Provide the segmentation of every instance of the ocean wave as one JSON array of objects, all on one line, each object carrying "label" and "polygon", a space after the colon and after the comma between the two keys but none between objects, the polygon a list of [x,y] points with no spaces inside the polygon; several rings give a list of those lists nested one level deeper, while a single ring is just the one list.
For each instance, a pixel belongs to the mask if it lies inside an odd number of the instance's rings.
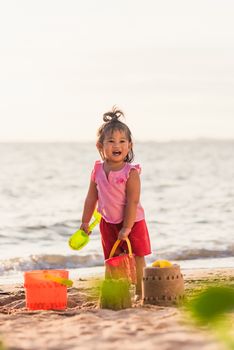
[{"label": "ocean wave", "polygon": [[67,221],[57,222],[56,222],[50,225],[35,225],[22,226],[20,229],[23,231],[40,231],[46,229],[54,230],[61,229],[67,230],[68,229],[73,229],[77,228],[78,229],[80,222],[76,220],[73,221],[69,220],[71,221],[65,220]]},{"label": "ocean wave", "polygon": [[230,246],[225,249],[206,249],[202,248],[192,249],[187,249],[179,251],[173,252],[165,252],[164,257],[168,259],[175,260],[190,260],[206,258],[221,258],[234,257],[234,246]]},{"label": "ocean wave", "polygon": [[22,232],[27,231],[32,231],[43,230],[49,228],[45,225],[40,225],[32,226],[34,225],[30,225],[28,226],[24,226],[20,228]]},{"label": "ocean wave", "polygon": [[[66,269],[83,268],[99,266],[103,266],[104,262],[103,254],[94,254],[78,255],[71,255],[67,256],[58,254],[51,254],[31,255],[27,257],[19,257],[2,260],[0,260],[0,272],[2,274],[15,271],[15,272],[35,270],[52,269]],[[154,253],[147,258],[151,261],[158,259],[165,259],[177,261],[186,260],[222,258],[234,257],[234,247],[233,245],[221,250],[212,250],[200,248],[194,249],[189,249],[178,251],[162,251],[156,255]]]},{"label": "ocean wave", "polygon": [[104,264],[103,255],[99,254],[91,254],[79,256],[75,255],[68,256],[60,255],[52,254],[54,255],[32,255],[28,257],[24,258],[20,257],[3,260],[0,261],[0,273],[5,274],[3,273],[14,271],[28,271],[32,270],[55,269],[65,269],[63,268],[71,269],[75,268],[88,267],[101,266]]}]

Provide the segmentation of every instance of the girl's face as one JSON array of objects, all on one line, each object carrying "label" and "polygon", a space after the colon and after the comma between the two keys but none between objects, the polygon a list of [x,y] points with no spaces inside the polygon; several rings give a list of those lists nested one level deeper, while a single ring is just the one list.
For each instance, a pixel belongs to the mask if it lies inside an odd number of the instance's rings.
[{"label": "girl's face", "polygon": [[99,151],[105,160],[107,160],[113,162],[123,162],[128,153],[132,147],[132,144],[128,139],[125,132],[120,130],[114,130],[113,132],[106,135],[104,139],[103,144],[98,143],[97,146]]}]

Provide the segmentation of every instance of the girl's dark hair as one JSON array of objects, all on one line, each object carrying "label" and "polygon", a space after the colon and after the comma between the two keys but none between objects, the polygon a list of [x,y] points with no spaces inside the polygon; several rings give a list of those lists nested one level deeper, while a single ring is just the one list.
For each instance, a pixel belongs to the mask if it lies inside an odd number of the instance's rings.
[{"label": "girl's dark hair", "polygon": [[[104,122],[98,130],[97,135],[98,139],[97,140],[98,143],[103,144],[104,139],[107,134],[112,134],[115,130],[122,131],[127,135],[128,141],[132,143],[132,135],[130,130],[126,124],[119,120],[120,117],[124,117],[124,113],[115,106],[113,106],[112,110],[108,112],[103,115],[103,120]],[[134,154],[132,148],[131,148],[128,153],[124,160],[124,161],[129,163],[133,161],[134,157]]]}]

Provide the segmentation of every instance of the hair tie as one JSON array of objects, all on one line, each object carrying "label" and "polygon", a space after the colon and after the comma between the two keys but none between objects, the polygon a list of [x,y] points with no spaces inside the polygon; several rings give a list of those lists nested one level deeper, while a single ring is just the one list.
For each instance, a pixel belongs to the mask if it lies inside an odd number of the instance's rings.
[{"label": "hair tie", "polygon": [[106,112],[103,116],[104,123],[105,122],[114,122],[118,121],[118,120],[120,116],[119,114],[119,117],[116,113],[108,112],[107,114]]}]

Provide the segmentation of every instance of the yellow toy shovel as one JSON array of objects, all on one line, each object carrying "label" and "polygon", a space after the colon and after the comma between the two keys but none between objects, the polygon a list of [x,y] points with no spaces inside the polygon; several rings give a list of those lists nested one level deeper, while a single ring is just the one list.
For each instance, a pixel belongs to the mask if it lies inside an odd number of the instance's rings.
[{"label": "yellow toy shovel", "polygon": [[[90,239],[88,234],[84,231],[82,229],[78,229],[70,238],[69,241],[69,245],[72,249],[76,250],[80,250],[81,249],[88,243]],[[89,231],[92,231],[95,226],[101,221],[101,214],[96,211],[98,210],[95,210],[93,214],[93,215],[95,219],[90,225],[89,227]]]}]

